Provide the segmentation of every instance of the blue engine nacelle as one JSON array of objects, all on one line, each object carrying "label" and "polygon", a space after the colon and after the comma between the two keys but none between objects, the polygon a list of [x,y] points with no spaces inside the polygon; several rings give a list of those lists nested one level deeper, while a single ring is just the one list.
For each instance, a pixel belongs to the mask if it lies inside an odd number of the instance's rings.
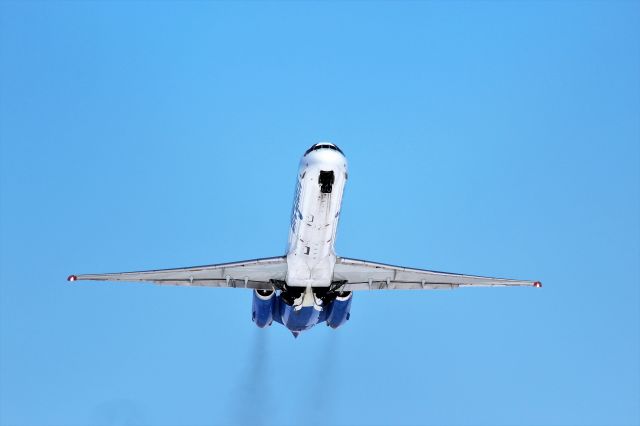
[{"label": "blue engine nacelle", "polygon": [[276,299],[274,290],[255,290],[253,294],[252,315],[252,319],[258,327],[263,328],[271,325],[273,319],[274,303]]},{"label": "blue engine nacelle", "polygon": [[330,310],[326,319],[326,322],[329,327],[336,329],[347,321],[350,317],[350,311],[352,299],[352,292],[341,292],[332,303]]}]

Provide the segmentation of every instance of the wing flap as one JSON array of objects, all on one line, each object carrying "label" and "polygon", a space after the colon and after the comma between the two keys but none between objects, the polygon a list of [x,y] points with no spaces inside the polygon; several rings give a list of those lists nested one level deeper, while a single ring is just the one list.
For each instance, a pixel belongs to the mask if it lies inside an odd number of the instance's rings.
[{"label": "wing flap", "polygon": [[69,277],[69,281],[83,280],[104,281],[149,282],[164,285],[197,286],[266,289],[274,288],[270,280],[285,280],[287,266],[285,257],[274,257],[227,263],[183,268],[115,273],[73,275]]},{"label": "wing flap", "polygon": [[343,291],[391,289],[452,289],[460,287],[526,286],[541,287],[540,283],[536,281],[507,279],[459,274],[403,267],[346,258],[338,258],[334,271],[334,281],[346,281],[340,288]]}]

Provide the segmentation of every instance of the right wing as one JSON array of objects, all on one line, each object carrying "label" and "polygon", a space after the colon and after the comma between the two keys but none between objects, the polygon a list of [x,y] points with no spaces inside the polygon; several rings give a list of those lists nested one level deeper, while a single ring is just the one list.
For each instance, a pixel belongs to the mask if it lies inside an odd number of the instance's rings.
[{"label": "right wing", "polygon": [[335,289],[340,291],[394,289],[451,289],[461,287],[520,286],[527,286],[542,287],[539,281],[518,280],[477,276],[441,272],[403,267],[339,257],[336,263],[334,271],[334,280],[343,282]]},{"label": "right wing", "polygon": [[285,280],[287,268],[286,257],[272,257],[245,261],[193,267],[146,271],[96,274],[72,275],[68,277],[69,281],[83,280],[106,281],[149,282],[157,284],[187,286],[228,287],[233,287],[259,289],[273,289],[272,280],[281,281]]}]

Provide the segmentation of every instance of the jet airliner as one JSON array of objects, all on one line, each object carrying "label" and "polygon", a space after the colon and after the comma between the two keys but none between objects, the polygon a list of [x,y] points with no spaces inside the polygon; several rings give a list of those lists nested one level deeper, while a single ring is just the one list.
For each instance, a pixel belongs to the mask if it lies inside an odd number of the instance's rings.
[{"label": "jet airliner", "polygon": [[461,287],[525,286],[541,287],[541,282],[457,274],[397,266],[337,256],[334,249],[343,193],[348,177],[347,160],[341,149],[332,143],[323,142],[311,146],[304,154],[300,161],[290,223],[288,247],[284,256],[184,268],[101,274],[69,275],[68,281],[90,280],[109,281],[146,282],[171,285],[244,288],[253,290],[252,319],[257,326],[263,328],[271,325],[274,320],[289,329],[295,337],[317,324],[324,323],[335,329],[349,320],[353,291],[412,289],[416,290],[453,289]]}]

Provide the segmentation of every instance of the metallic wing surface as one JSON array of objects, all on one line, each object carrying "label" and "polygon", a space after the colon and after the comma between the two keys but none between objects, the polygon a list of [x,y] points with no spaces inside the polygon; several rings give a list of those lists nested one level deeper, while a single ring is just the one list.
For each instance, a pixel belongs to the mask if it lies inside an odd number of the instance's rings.
[{"label": "metallic wing surface", "polygon": [[84,280],[107,281],[146,282],[165,285],[192,286],[221,287],[234,287],[269,290],[274,288],[271,280],[281,281],[285,279],[287,268],[286,257],[273,257],[228,263],[181,268],[130,272],[95,274],[73,275],[68,278],[69,281]]},{"label": "metallic wing surface", "polygon": [[451,289],[461,287],[521,286],[542,287],[539,281],[516,280],[448,273],[389,265],[336,256],[335,248],[336,233],[341,214],[343,193],[348,177],[348,163],[341,149],[329,142],[321,142],[310,147],[300,159],[290,220],[288,246],[284,256],[192,267],[119,273],[70,275],[68,281],[85,280],[106,281],[147,282],[165,285],[241,288],[253,289],[252,320],[259,328],[268,327],[274,321],[282,324],[295,335],[323,322],[336,329],[349,320],[354,290],[429,289]]},{"label": "metallic wing surface", "polygon": [[334,269],[334,280],[339,291],[403,289],[451,289],[461,287],[523,286],[542,286],[538,281],[506,279],[450,273],[403,267],[365,261],[341,257],[338,257]]}]

